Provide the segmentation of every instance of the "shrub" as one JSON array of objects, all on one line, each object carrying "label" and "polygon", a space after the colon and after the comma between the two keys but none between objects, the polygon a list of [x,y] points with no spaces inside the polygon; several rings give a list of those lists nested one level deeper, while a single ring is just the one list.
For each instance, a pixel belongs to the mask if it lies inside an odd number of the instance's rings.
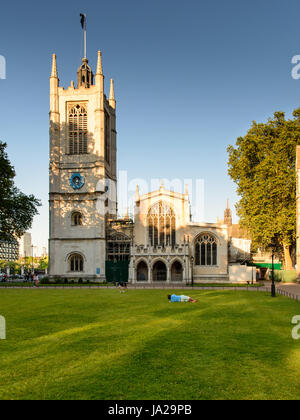
[{"label": "shrub", "polygon": [[40,280],[40,284],[49,284],[50,282],[49,278],[48,277],[44,277]]}]

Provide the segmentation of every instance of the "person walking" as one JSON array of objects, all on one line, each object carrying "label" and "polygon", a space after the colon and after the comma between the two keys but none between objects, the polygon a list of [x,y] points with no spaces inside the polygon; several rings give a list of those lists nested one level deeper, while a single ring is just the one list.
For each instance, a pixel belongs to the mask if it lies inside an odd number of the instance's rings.
[{"label": "person walking", "polygon": [[37,274],[38,273],[34,273],[33,278],[33,280],[35,287],[38,287],[39,282],[39,278]]}]

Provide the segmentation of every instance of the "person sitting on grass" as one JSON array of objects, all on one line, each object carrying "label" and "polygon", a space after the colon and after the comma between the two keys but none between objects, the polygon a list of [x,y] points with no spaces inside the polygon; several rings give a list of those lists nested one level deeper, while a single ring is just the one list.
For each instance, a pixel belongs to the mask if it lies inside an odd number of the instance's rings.
[{"label": "person sitting on grass", "polygon": [[168,295],[168,300],[171,302],[187,302],[196,303],[197,301],[197,300],[190,297],[189,296],[181,295],[178,296],[174,294],[170,295]]}]

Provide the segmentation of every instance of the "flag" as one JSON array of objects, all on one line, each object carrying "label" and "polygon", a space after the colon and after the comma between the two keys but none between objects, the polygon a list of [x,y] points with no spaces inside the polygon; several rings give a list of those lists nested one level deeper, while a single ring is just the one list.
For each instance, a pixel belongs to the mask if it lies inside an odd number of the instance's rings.
[{"label": "flag", "polygon": [[84,29],[86,21],[86,16],[84,14],[80,14],[81,19],[80,20],[80,24],[81,22],[82,29]]}]

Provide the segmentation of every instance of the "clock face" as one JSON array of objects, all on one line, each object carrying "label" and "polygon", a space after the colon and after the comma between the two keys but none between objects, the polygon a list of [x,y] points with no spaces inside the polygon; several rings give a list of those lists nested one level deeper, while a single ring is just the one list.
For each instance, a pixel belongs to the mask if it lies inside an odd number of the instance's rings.
[{"label": "clock face", "polygon": [[80,173],[76,173],[72,175],[70,179],[70,185],[74,190],[82,188],[84,184],[84,180],[83,175],[82,177]]},{"label": "clock face", "polygon": [[73,178],[73,181],[74,185],[78,187],[81,182],[81,181],[80,177],[76,176]]}]

